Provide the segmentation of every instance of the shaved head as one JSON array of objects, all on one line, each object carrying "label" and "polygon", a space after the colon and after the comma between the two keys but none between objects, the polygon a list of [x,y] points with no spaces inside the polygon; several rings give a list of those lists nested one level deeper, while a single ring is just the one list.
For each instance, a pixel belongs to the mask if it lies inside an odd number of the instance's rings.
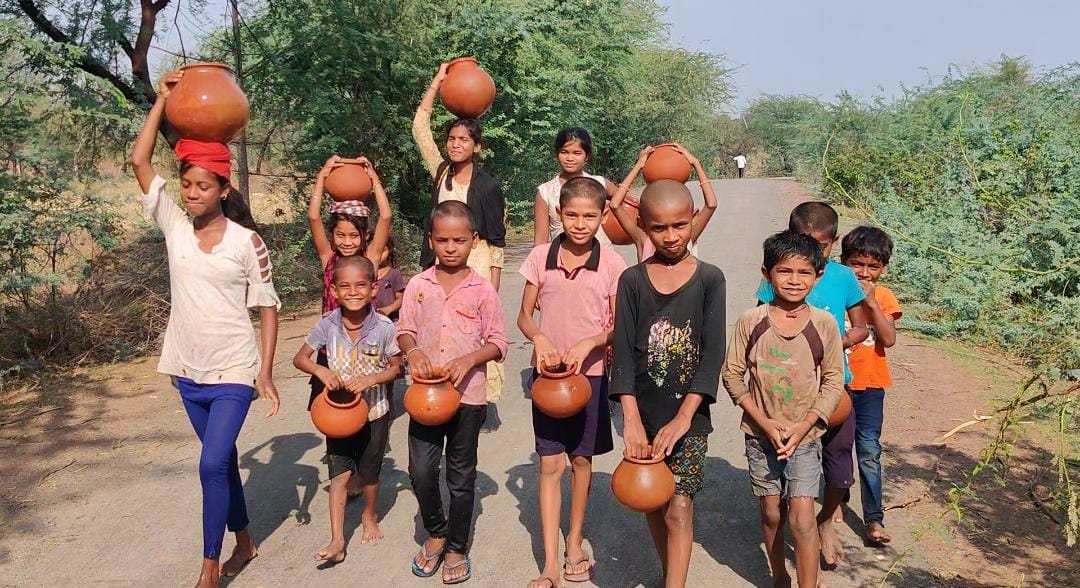
[{"label": "shaved head", "polygon": [[692,214],[694,210],[694,203],[690,192],[684,184],[673,180],[664,179],[653,182],[647,185],[642,194],[640,205],[641,214],[648,218],[652,218],[662,210],[681,211],[684,206]]}]

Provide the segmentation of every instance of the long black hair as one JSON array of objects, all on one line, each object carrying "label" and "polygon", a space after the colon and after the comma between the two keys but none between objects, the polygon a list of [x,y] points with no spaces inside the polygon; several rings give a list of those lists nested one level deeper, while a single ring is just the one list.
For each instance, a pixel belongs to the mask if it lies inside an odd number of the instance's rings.
[{"label": "long black hair", "polygon": [[[231,185],[229,179],[212,172],[210,172],[217,180],[220,186],[229,185],[229,192],[221,203],[221,209],[224,216],[228,219],[258,234],[258,229],[244,195]],[[180,162],[180,175],[186,173],[194,164],[186,162]]]}]

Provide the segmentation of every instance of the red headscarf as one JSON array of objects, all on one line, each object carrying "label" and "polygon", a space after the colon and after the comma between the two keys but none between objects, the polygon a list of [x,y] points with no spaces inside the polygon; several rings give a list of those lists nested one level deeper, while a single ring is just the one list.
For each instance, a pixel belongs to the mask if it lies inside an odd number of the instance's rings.
[{"label": "red headscarf", "polygon": [[175,154],[182,162],[200,167],[228,180],[231,173],[231,154],[227,145],[213,142],[203,142],[190,139],[180,139],[174,149]]}]

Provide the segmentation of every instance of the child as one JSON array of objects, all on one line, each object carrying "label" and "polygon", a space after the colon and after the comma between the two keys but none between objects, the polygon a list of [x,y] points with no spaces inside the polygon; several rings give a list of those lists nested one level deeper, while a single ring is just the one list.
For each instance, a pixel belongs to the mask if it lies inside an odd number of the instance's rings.
[{"label": "child", "polygon": [[[868,335],[864,310],[861,303],[866,296],[851,269],[828,259],[838,239],[838,215],[832,207],[822,202],[806,202],[793,209],[789,219],[789,230],[810,236],[818,243],[827,261],[823,273],[806,299],[808,304],[830,312],[836,320],[844,348],[849,348],[863,341]],[[854,415],[840,426],[829,430],[822,438],[822,460],[826,489],[818,519],[822,554],[826,564],[833,565],[843,560],[843,546],[833,526],[833,517],[854,481],[854,468],[852,457],[855,433]],[[757,292],[758,301],[765,304],[773,301],[774,293],[770,283],[763,281]],[[845,384],[852,378],[844,357]],[[850,321],[850,328],[845,323],[845,311]]]},{"label": "child", "polygon": [[[431,214],[428,227],[430,243],[438,263],[411,279],[406,287],[399,323],[399,344],[414,375],[427,378],[445,373],[462,395],[460,410],[449,422],[438,426],[427,426],[411,419],[409,426],[409,473],[428,537],[412,563],[413,574],[422,577],[433,576],[445,560],[442,581],[447,584],[462,583],[472,576],[472,561],[467,557],[474,503],[479,431],[486,416],[485,370],[487,362],[503,360],[507,350],[507,327],[498,295],[492,284],[467,265],[471,249],[477,237],[468,206],[458,200],[437,204]],[[449,517],[444,516],[438,474],[445,443],[446,479],[450,498]]]},{"label": "child", "polygon": [[[540,518],[546,562],[541,576],[529,584],[530,588],[557,587],[559,578],[558,558],[561,484],[567,454],[571,461],[573,471],[570,528],[567,536],[563,576],[569,582],[584,582],[590,579],[591,562],[582,549],[584,520],[592,474],[592,457],[609,452],[613,447],[604,363],[606,347],[610,344],[618,279],[626,266],[622,258],[601,244],[598,238],[606,197],[603,185],[590,177],[575,177],[562,184],[558,210],[561,232],[551,244],[542,244],[532,250],[520,271],[526,282],[517,323],[521,331],[534,345],[533,365],[557,366],[562,364],[588,377],[592,392],[589,403],[580,414],[564,419],[551,418],[533,407],[532,413],[536,450],[540,457]],[[539,327],[532,316],[538,306],[541,313]]]},{"label": "child", "polygon": [[[372,182],[373,191],[379,212],[379,218],[372,236],[368,239],[368,219],[370,211],[361,201],[334,202],[330,207],[329,217],[324,228],[321,213],[321,209],[326,177],[335,169],[343,165],[336,154],[328,160],[320,171],[313,189],[308,211],[308,218],[314,244],[323,272],[322,315],[336,309],[338,302],[333,293],[332,278],[333,265],[338,258],[356,255],[366,256],[374,264],[378,264],[380,255],[389,239],[392,222],[392,210],[380,179],[373,166],[364,156],[359,160]],[[323,388],[323,383],[314,376],[308,380],[311,387],[308,408]],[[358,476],[350,478],[349,497],[358,496],[361,490]],[[328,366],[325,350],[320,349],[317,358],[317,365]]]},{"label": "child", "polygon": [[[273,286],[269,254],[241,194],[233,190],[230,183],[231,159],[227,145],[181,139],[175,149],[180,165],[181,208],[166,194],[166,181],[158,175],[152,161],[157,136],[172,87],[183,78],[183,71],[163,75],[158,97],[133,147],[131,163],[141,190],[144,215],[154,220],[164,235],[169,260],[170,312],[157,371],[173,376],[190,421],[202,445],[199,463],[202,498],[203,557],[197,587],[217,587],[221,576],[235,576],[258,554],[250,530],[235,443],[254,397],[266,398],[272,404],[268,416],[278,413],[279,399],[272,373],[277,336],[280,301]],[[228,561],[218,567],[226,527],[235,534],[236,544]],[[257,344],[248,309],[258,307],[261,327]]]},{"label": "child", "polygon": [[[338,257],[332,269],[332,291],[339,306],[323,316],[294,357],[293,363],[299,370],[317,377],[329,394],[338,394],[344,389],[353,394],[363,394],[369,406],[368,423],[356,434],[347,438],[327,438],[327,459],[330,481],[329,503],[331,527],[331,542],[315,554],[315,560],[339,563],[346,558],[346,545],[343,530],[348,481],[355,476],[362,485],[365,503],[362,518],[362,544],[374,543],[383,538],[376,511],[378,481],[389,432],[389,402],[385,385],[393,381],[400,373],[401,360],[394,325],[388,318],[372,310],[371,299],[376,286],[374,265],[367,258],[356,256]],[[325,349],[329,367],[320,366],[311,359],[317,349]]]},{"label": "child", "polygon": [[[589,174],[583,170],[592,155],[592,139],[586,128],[572,127],[559,132],[555,140],[555,155],[562,171],[550,180],[538,186],[534,208],[534,246],[539,246],[550,242],[563,232],[563,226],[558,211],[561,195],[561,189],[565,182],[575,177],[588,177],[598,182],[605,191],[605,200],[615,195],[615,185],[602,176]],[[608,247],[612,245],[602,228],[595,236],[602,246]]]},{"label": "child", "polygon": [[378,312],[388,317],[396,324],[399,317],[399,311],[402,305],[405,282],[398,266],[395,247],[392,237],[388,237],[386,244],[380,257],[377,273],[378,286],[375,298],[375,302]]},{"label": "child", "polygon": [[[798,586],[817,587],[819,542],[816,528],[814,499],[818,496],[821,471],[821,436],[825,433],[828,419],[843,394],[843,353],[836,321],[828,312],[808,305],[806,299],[826,264],[819,245],[808,236],[786,230],[765,240],[762,273],[777,294],[773,301],[744,312],[737,321],[723,367],[723,383],[734,403],[744,410],[741,427],[745,435],[746,452],[754,496],[759,498],[764,540],[775,587],[792,585],[785,563],[785,545],[781,523],[781,500],[787,504],[788,522],[794,537]],[[749,372],[749,387],[744,381]]]},{"label": "child", "polygon": [[891,238],[882,230],[862,225],[848,234],[842,240],[841,261],[853,270],[866,295],[863,305],[869,317],[870,335],[863,343],[848,350],[848,361],[853,378],[849,386],[851,390],[856,433],[855,447],[859,469],[863,518],[868,539],[875,544],[888,543],[892,538],[885,532],[883,524],[881,451],[880,437],[883,420],[883,404],[885,389],[892,385],[885,349],[894,345],[896,336],[894,321],[899,320],[902,314],[898,301],[890,289],[877,283],[885,272],[891,257],[893,246]]},{"label": "child", "polygon": [[[653,256],[656,250],[653,244],[627,207],[623,205],[624,199],[635,179],[643,168],[654,147],[649,146],[643,149],[635,165],[615,191],[610,203],[611,208],[621,226],[634,241],[639,262]],[[704,209],[693,211],[693,225],[688,247],[691,254],[697,256],[696,243],[717,208],[717,199],[711,183],[699,160],[681,145],[675,144],[675,149],[685,156],[695,170],[698,177],[705,204]]]},{"label": "child", "polygon": [[610,387],[612,399],[620,401],[623,413],[625,453],[634,458],[664,458],[676,477],[675,495],[665,507],[645,515],[669,586],[685,586],[693,537],[693,497],[702,486],[708,434],[712,430],[708,405],[715,401],[725,337],[725,277],[718,268],[697,259],[687,250],[695,224],[692,196],[684,185],[668,179],[651,183],[643,193],[640,209],[643,228],[657,254],[624,272],[619,279],[613,340],[614,357]]}]

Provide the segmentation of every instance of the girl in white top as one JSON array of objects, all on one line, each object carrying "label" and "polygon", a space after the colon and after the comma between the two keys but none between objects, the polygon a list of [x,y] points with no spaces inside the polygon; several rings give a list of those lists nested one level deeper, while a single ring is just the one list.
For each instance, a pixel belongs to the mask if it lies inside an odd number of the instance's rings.
[{"label": "girl in white top", "polygon": [[[555,152],[562,171],[549,181],[538,186],[534,210],[534,247],[550,242],[564,230],[557,211],[562,185],[571,178],[581,176],[590,177],[604,186],[610,199],[614,194],[614,185],[602,176],[589,174],[583,168],[592,155],[592,142],[588,130],[575,127],[562,130],[557,136],[555,142]],[[595,235],[602,245],[610,248],[611,242],[602,229]]]},{"label": "girl in white top", "polygon": [[[170,271],[170,313],[157,371],[174,376],[187,414],[202,444],[199,468],[202,489],[204,555],[198,587],[218,586],[219,577],[235,575],[257,554],[250,532],[234,443],[254,397],[266,398],[270,404],[269,416],[276,414],[280,400],[271,376],[277,335],[279,300],[272,283],[269,255],[241,195],[232,190],[228,180],[231,164],[227,145],[182,139],[175,147],[181,161],[180,190],[183,210],[165,193],[166,182],[157,173],[151,161],[156,140],[171,87],[183,77],[181,71],[164,75],[158,96],[133,148],[131,163],[141,189],[144,214],[156,222],[165,236]],[[226,526],[237,535],[232,556],[219,568],[220,549]],[[258,347],[247,308],[259,308],[261,329]]]},{"label": "girl in white top", "polygon": [[[617,188],[609,204],[621,226],[636,244],[638,262],[644,261],[655,253],[655,249],[642,228],[638,226],[636,216],[628,210],[629,206],[623,206],[624,199],[629,192],[629,188],[643,168],[654,147],[648,146],[641,151],[637,163]],[[696,172],[704,199],[704,207],[694,212],[692,224],[690,243],[688,248],[691,255],[698,256],[696,243],[717,208],[718,202],[712,184],[699,160],[687,148],[675,143],[676,150],[683,154]]]}]

